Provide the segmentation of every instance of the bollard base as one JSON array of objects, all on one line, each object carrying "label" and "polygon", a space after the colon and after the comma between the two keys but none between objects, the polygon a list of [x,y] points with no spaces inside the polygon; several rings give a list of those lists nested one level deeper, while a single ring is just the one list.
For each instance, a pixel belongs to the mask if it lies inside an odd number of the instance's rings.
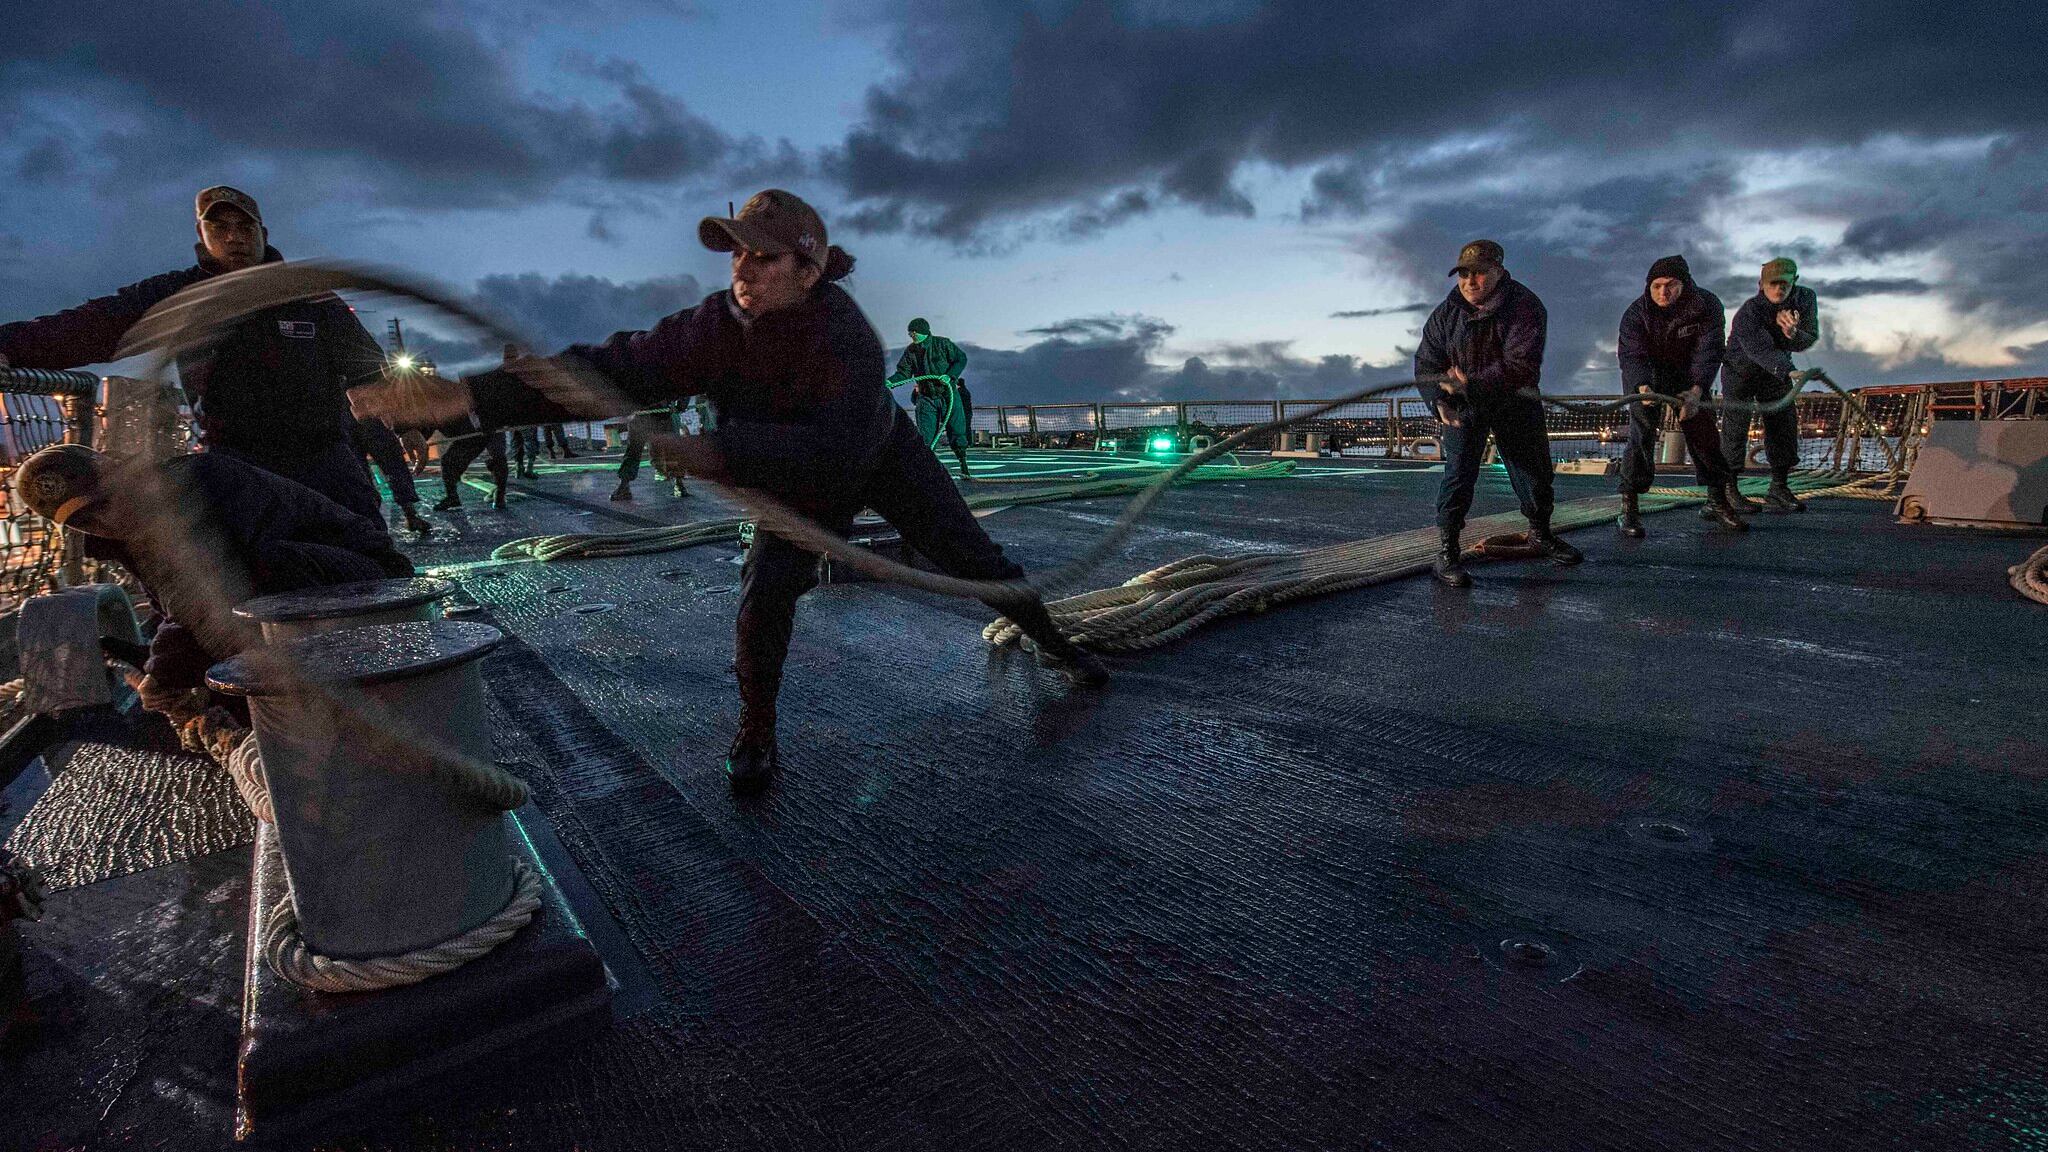
[{"label": "bollard base", "polygon": [[516,826],[510,839],[520,860],[543,875],[543,907],[535,919],[498,949],[454,971],[417,984],[370,993],[330,994],[303,989],[278,978],[261,959],[259,946],[286,882],[271,825],[259,825],[255,850],[237,1089],[236,1139],[261,1143],[346,1117],[355,1124],[389,1114],[409,1091],[507,1047],[599,1030],[609,1022],[611,995],[606,970],[556,884]]}]

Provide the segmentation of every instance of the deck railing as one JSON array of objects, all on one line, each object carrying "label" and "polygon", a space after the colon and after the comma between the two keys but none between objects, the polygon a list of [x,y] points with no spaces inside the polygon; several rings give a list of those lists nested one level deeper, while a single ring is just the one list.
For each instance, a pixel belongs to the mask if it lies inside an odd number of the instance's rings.
[{"label": "deck railing", "polygon": [[[2048,418],[2048,377],[1865,388],[1854,391],[1874,426],[1867,427],[1834,392],[1813,390],[1801,394],[1796,405],[1802,466],[1867,471],[1884,469],[1888,458],[1879,437],[1908,450],[1930,419]],[[1275,399],[1137,403],[1125,402],[979,406],[970,425],[978,444],[1036,448],[1097,448],[1112,440],[1125,450],[1143,450],[1154,437],[1170,437],[1181,451],[1198,435],[1216,440],[1321,406],[1328,401]],[[1290,428],[1284,435],[1262,434],[1242,446],[1249,452],[1324,450],[1346,456],[1404,459],[1432,457],[1439,430],[1433,414],[1418,397],[1378,399],[1346,405]],[[1554,459],[1618,458],[1626,447],[1627,412],[1588,415],[1551,409],[1545,413]],[[1752,451],[1761,445],[1761,423],[1751,424]],[[1615,396],[1584,396],[1587,401],[1613,400]]]}]

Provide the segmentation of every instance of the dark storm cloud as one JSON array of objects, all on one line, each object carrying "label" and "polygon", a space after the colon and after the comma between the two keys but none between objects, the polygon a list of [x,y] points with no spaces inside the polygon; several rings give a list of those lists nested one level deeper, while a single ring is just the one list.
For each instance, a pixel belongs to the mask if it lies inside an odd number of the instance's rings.
[{"label": "dark storm cloud", "polygon": [[536,273],[486,276],[477,282],[473,298],[489,312],[535,340],[541,349],[551,351],[571,343],[601,341],[616,331],[646,329],[662,317],[700,302],[707,292],[694,277],[683,275],[622,283],[596,276],[569,274],[549,278]]},{"label": "dark storm cloud", "polygon": [[[1741,148],[1852,142],[1880,133],[1969,134],[2039,123],[2048,109],[2048,65],[2035,47],[2048,38],[2048,5],[1927,6],[1887,0],[1853,3],[1659,7],[1619,2],[1509,6],[1462,0],[1417,9],[1278,0],[1213,20],[1156,20],[1157,5],[1086,2],[1041,5],[904,0],[876,6],[892,18],[903,75],[870,93],[866,117],[833,153],[830,168],[858,201],[906,206],[922,231],[957,238],[1015,218],[1137,188],[1231,214],[1251,207],[1232,182],[1248,160],[1292,167],[1332,162],[1317,175],[1310,212],[1363,210],[1372,183],[1343,160],[1362,150],[1512,129],[1550,142],[1654,149],[1697,139]],[[1985,78],[1968,83],[1930,82],[1944,76]]]},{"label": "dark storm cloud", "polygon": [[[596,276],[571,274],[552,277],[528,273],[491,275],[477,281],[470,302],[529,341],[531,351],[553,353],[570,344],[599,342],[619,331],[647,329],[663,317],[701,302],[707,291],[695,278],[685,275],[622,283]],[[445,373],[471,372],[499,361],[502,347],[437,333],[431,316],[408,326],[408,349],[432,357]]]},{"label": "dark storm cloud", "polygon": [[1331,398],[1404,375],[1405,365],[1375,366],[1353,356],[1296,357],[1285,342],[1222,343],[1204,347],[1198,356],[1182,356],[1174,367],[1167,346],[1176,329],[1163,321],[1147,316],[1077,317],[1026,332],[1041,338],[1021,349],[1000,350],[962,344],[970,359],[967,374],[977,404],[1001,404],[1169,400],[1269,400],[1277,398]]},{"label": "dark storm cloud", "polygon": [[593,100],[537,95],[521,86],[505,47],[485,39],[454,0],[425,5],[365,0],[284,7],[245,0],[197,0],[180,4],[111,0],[93,7],[90,21],[64,5],[24,4],[10,12],[0,44],[0,119],[20,149],[16,165],[45,178],[62,173],[33,159],[72,139],[90,150],[83,163],[111,179],[141,183],[192,179],[196,157],[213,166],[270,162],[308,180],[344,180],[365,183],[386,204],[470,206],[521,202],[575,178],[654,184],[711,171],[739,146],[703,118],[652,85],[631,64],[585,62],[585,80],[609,94]]}]

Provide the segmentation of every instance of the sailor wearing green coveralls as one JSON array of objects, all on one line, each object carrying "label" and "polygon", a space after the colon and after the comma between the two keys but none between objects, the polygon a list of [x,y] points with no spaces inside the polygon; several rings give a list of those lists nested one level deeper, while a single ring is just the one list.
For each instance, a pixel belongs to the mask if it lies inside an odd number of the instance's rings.
[{"label": "sailor wearing green coveralls", "polygon": [[928,321],[921,317],[912,320],[907,328],[912,342],[905,350],[894,373],[887,380],[891,387],[915,380],[915,417],[920,438],[935,451],[942,434],[957,459],[962,479],[971,479],[966,451],[972,410],[971,397],[962,377],[967,359],[965,353],[949,339],[932,335]]}]

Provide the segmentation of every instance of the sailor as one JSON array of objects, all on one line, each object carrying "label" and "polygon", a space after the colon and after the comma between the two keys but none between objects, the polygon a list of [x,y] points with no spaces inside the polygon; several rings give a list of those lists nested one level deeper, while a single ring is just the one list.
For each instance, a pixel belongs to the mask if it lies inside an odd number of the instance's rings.
[{"label": "sailor", "polygon": [[[179,357],[179,374],[206,451],[225,453],[309,486],[360,515],[378,518],[379,498],[354,432],[345,396],[347,387],[377,378],[383,372],[384,353],[341,299],[330,294],[265,309],[246,317],[217,344]],[[269,241],[256,200],[225,185],[207,188],[196,195],[197,261],[192,267],[155,276],[63,312],[0,326],[0,367],[63,369],[110,360],[128,329],[155,305],[186,287],[211,277],[283,259]]]},{"label": "sailor", "polygon": [[[1020,625],[1045,664],[1079,685],[1097,685],[1108,679],[1104,667],[1061,635],[1036,592],[1021,584],[1022,571],[984,532],[912,423],[884,388],[881,341],[851,296],[836,283],[852,270],[853,258],[828,242],[824,224],[812,208],[790,192],[769,189],[750,199],[736,217],[703,219],[699,239],[711,250],[731,253],[732,286],[642,332],[621,332],[602,345],[574,346],[563,358],[593,366],[626,395],[585,401],[553,388],[544,393],[505,369],[407,395],[386,384],[356,393],[357,410],[407,423],[452,421],[458,426],[493,428],[515,423],[592,418],[698,394],[708,395],[716,412],[715,426],[703,435],[670,438],[655,450],[694,474],[768,492],[842,537],[862,507],[872,508],[897,527],[907,543],[956,578],[1020,582],[988,602]],[[777,771],[777,701],[798,599],[817,583],[816,557],[768,530],[756,534],[743,568],[735,667],[741,694],[740,723],[724,766],[736,791],[765,787]]]},{"label": "sailor", "polygon": [[1432,569],[1437,579],[1452,587],[1468,587],[1472,579],[1461,563],[1460,534],[1470,508],[1488,435],[1492,435],[1529,526],[1529,542],[1562,566],[1582,562],[1582,553],[1552,533],[1553,469],[1541,403],[1536,398],[1547,331],[1547,312],[1535,293],[1511,277],[1504,265],[1504,249],[1489,239],[1465,244],[1451,273],[1459,282],[1425,322],[1414,360],[1419,389],[1441,421],[1444,470],[1436,507],[1441,549]]},{"label": "sailor", "polygon": [[[1726,461],[1712,410],[1699,406],[1712,388],[1724,351],[1724,310],[1717,296],[1695,284],[1682,254],[1658,259],[1647,272],[1645,292],[1626,309],[1619,328],[1617,351],[1624,394],[1654,393],[1683,400],[1677,425],[1684,436],[1697,479],[1709,494],[1701,516],[1736,532],[1747,528],[1730,503],[1734,479]],[[1628,440],[1621,471],[1623,510],[1616,524],[1623,536],[1640,539],[1644,534],[1638,497],[1652,486],[1655,472],[1652,453],[1658,439],[1664,405],[1645,402],[1631,406]]]},{"label": "sailor", "polygon": [[[618,470],[618,485],[609,499],[616,502],[633,501],[631,484],[637,477],[643,457],[657,437],[675,432],[675,413],[672,406],[664,406],[657,410],[636,412],[629,417],[624,455]],[[688,496],[679,474],[672,477],[672,491],[675,498]]]},{"label": "sailor", "polygon": [[384,476],[394,501],[401,509],[406,527],[413,532],[423,534],[431,531],[433,525],[417,511],[418,495],[412,469],[405,446],[389,428],[374,419],[353,421],[351,433],[358,451],[368,457]]},{"label": "sailor", "polygon": [[[1764,403],[1781,399],[1798,386],[1791,354],[1811,348],[1819,338],[1817,293],[1799,284],[1796,262],[1780,256],[1761,267],[1759,291],[1740,306],[1731,322],[1721,377],[1726,399]],[[1796,403],[1761,416],[1764,451],[1771,477],[1763,505],[1775,512],[1804,512],[1805,506],[1789,489],[1789,473],[1797,465],[1798,433]],[[1750,413],[1729,411],[1722,429],[1723,451],[1734,474],[1739,476],[1747,465]],[[1734,506],[1741,512],[1756,512],[1760,506],[1736,493]]]},{"label": "sailor", "polygon": [[948,444],[958,463],[962,479],[971,479],[967,454],[972,405],[963,374],[968,357],[952,340],[932,334],[928,321],[921,317],[909,321],[908,332],[911,343],[903,352],[895,372],[887,380],[891,387],[915,380],[914,392],[917,430],[925,443],[935,449],[941,438]]},{"label": "sailor", "polygon": [[559,458],[563,460],[575,459],[577,455],[571,450],[563,425],[559,423],[545,425],[542,430],[547,455],[550,460],[557,459],[559,449]]},{"label": "sailor", "polygon": [[121,564],[139,580],[164,619],[152,640],[140,690],[145,705],[159,711],[203,684],[209,666],[236,653],[248,632],[230,615],[234,606],[253,596],[357,581],[414,575],[412,563],[397,550],[381,522],[346,509],[317,491],[222,452],[193,453],[161,462],[116,461],[84,445],[48,446],[25,460],[12,480],[27,508],[84,538],[84,555]]},{"label": "sailor", "polygon": [[492,509],[503,510],[506,506],[506,494],[510,471],[508,459],[506,434],[502,430],[464,434],[449,438],[443,447],[440,462],[444,496],[435,506],[438,511],[458,510],[462,504],[460,493],[465,471],[480,455],[485,457],[487,471],[493,481]]}]

